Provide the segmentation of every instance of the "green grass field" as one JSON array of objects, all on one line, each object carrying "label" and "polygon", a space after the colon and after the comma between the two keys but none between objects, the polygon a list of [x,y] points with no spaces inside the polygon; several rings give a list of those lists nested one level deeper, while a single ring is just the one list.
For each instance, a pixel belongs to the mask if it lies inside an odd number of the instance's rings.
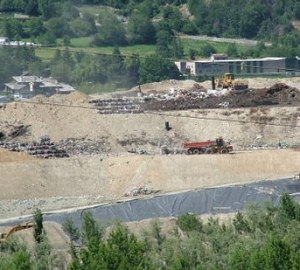
[{"label": "green grass field", "polygon": [[[113,54],[114,47],[110,46],[104,47],[89,47],[92,40],[92,38],[90,37],[71,38],[71,45],[68,50],[75,52],[82,51],[88,54]],[[186,39],[182,39],[182,44],[183,42],[185,56],[187,57],[191,48],[199,52],[204,45],[211,44],[216,49],[218,53],[225,53],[227,49],[229,43],[207,41]],[[145,57],[155,53],[155,45],[133,45],[131,46],[127,46],[119,47],[121,54],[128,55],[139,54],[140,57]],[[50,61],[52,58],[56,49],[66,49],[63,45],[62,40],[59,39],[57,42],[57,47],[44,47],[36,49],[36,55],[40,57],[46,61]],[[237,46],[239,52],[244,52],[248,47],[240,45]]]},{"label": "green grass field", "polygon": [[95,5],[83,5],[79,7],[78,8],[81,13],[88,13],[97,16],[101,13],[106,11],[109,10],[113,10],[113,8],[107,6]]}]

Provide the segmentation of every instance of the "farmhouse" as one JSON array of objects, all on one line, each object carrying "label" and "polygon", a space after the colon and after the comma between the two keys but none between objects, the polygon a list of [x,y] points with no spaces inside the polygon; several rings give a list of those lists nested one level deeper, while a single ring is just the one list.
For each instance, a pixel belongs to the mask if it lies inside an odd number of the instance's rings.
[{"label": "farmhouse", "polygon": [[66,84],[60,83],[52,78],[43,78],[35,76],[14,76],[11,81],[5,84],[5,90],[6,94],[15,98],[26,99],[30,98],[36,95],[41,94],[46,96],[50,96],[54,94],[67,94],[76,90],[71,86]]}]

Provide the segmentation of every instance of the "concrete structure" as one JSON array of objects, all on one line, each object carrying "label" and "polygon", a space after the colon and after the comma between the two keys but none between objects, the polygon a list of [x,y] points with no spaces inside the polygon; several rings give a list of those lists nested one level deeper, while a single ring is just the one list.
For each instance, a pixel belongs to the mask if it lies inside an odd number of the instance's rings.
[{"label": "concrete structure", "polygon": [[5,46],[14,47],[41,47],[41,44],[37,44],[32,42],[22,41],[13,41],[6,37],[0,37],[0,46],[7,47]]},{"label": "concrete structure", "polygon": [[0,37],[0,45],[7,45],[9,43],[9,39],[6,37]]},{"label": "concrete structure", "polygon": [[5,84],[5,91],[8,95],[13,97],[16,99],[27,99],[39,94],[45,95],[46,96],[50,96],[57,93],[60,94],[67,94],[76,90],[72,86],[65,84],[60,83],[52,78],[43,78],[35,76],[14,76],[10,82]]},{"label": "concrete structure", "polygon": [[298,69],[300,59],[297,57],[292,61],[284,57],[270,57],[266,58],[246,59],[225,59],[218,57],[213,57],[209,60],[193,61],[181,61],[175,62],[180,72],[186,75],[198,76],[205,75],[221,75],[225,73],[231,73],[245,75],[280,74],[285,75],[291,73],[290,75],[295,75],[300,74],[295,68]]}]

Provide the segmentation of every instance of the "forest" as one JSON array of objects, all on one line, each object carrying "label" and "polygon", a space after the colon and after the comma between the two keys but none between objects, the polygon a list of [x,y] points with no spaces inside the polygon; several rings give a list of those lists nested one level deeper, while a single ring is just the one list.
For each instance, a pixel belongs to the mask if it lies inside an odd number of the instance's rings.
[{"label": "forest", "polygon": [[[174,60],[183,59],[194,60],[200,58],[208,57],[213,53],[221,53],[210,42],[196,48],[185,49],[185,40],[179,37],[183,35],[204,35],[220,37],[241,38],[252,38],[260,41],[257,46],[243,50],[235,44],[228,44],[226,49],[221,52],[226,53],[231,57],[255,57],[276,56],[293,57],[300,54],[300,36],[297,22],[300,18],[300,3],[296,0],[246,0],[223,1],[211,0],[75,0],[0,0],[0,35],[13,40],[22,40],[42,44],[42,48],[58,48],[61,52],[56,51],[49,61],[38,57],[35,52],[30,52],[28,57],[20,57],[24,52],[17,52],[7,55],[5,48],[0,48],[0,60],[12,62],[0,73],[0,84],[5,83],[13,75],[18,75],[22,72],[28,72],[35,75],[52,76],[64,82],[73,84],[80,88],[84,88],[87,84],[112,85],[112,89],[119,88],[127,89],[137,84],[172,78],[177,80],[180,74],[175,69]],[[131,49],[135,52],[129,56],[121,55],[119,48],[137,48],[133,46],[152,46],[155,57],[147,55],[137,49]],[[88,40],[87,44],[75,53],[71,50],[64,52],[66,48],[76,48],[75,39],[80,43],[84,40]],[[97,56],[89,54],[87,48],[97,48]],[[110,54],[100,52],[109,46],[113,48]],[[265,46],[266,41],[271,42],[272,46]],[[68,59],[60,58],[64,54]],[[158,70],[152,67],[163,67]]]},{"label": "forest", "polygon": [[185,269],[189,270],[212,269],[229,269],[234,270],[257,269],[277,269],[295,270],[300,268],[300,238],[299,234],[300,224],[300,207],[288,194],[282,194],[279,205],[275,206],[270,203],[249,206],[247,211],[237,213],[231,220],[221,221],[213,216],[204,221],[199,217],[193,214],[185,214],[178,217],[172,230],[163,233],[161,222],[157,220],[153,221],[149,230],[143,230],[138,236],[130,231],[126,225],[120,222],[110,223],[95,220],[92,215],[88,212],[83,215],[81,229],[75,227],[72,219],[66,219],[62,227],[70,239],[70,258],[68,262],[58,253],[51,248],[48,237],[43,228],[43,214],[37,209],[34,214],[35,225],[34,234],[35,244],[33,249],[29,249],[25,243],[13,237],[7,242],[1,245],[0,264],[0,269],[70,269],[74,270],[89,269],[97,270],[116,269]]}]

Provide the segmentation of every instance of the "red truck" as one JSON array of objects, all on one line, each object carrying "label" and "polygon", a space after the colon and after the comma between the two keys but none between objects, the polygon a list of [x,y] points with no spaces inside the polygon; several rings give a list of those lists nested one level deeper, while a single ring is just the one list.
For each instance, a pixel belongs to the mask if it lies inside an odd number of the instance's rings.
[{"label": "red truck", "polygon": [[220,137],[213,141],[211,140],[200,142],[187,142],[183,143],[183,146],[185,150],[186,148],[188,154],[208,154],[219,153],[223,154],[228,153],[233,151],[233,147],[229,143],[225,143],[225,142],[222,137]]}]

